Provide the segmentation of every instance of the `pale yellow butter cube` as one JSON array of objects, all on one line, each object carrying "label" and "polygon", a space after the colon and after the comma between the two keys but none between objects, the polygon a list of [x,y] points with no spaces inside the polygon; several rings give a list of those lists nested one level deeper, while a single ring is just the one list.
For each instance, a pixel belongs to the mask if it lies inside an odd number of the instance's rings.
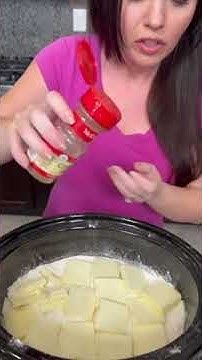
[{"label": "pale yellow butter cube", "polygon": [[95,290],[91,288],[85,287],[71,287],[69,290],[69,294],[68,301],[65,306],[65,315],[69,321],[91,321],[93,317],[93,314],[95,310],[96,302],[96,297]]},{"label": "pale yellow butter cube", "polygon": [[43,314],[40,313],[35,316],[27,335],[25,339],[25,343],[35,348],[48,354],[58,356],[60,355],[59,336],[63,321],[62,317],[59,317],[57,313]]},{"label": "pale yellow butter cube", "polygon": [[132,341],[132,340],[131,336],[117,334],[103,333],[97,333],[96,336],[96,353],[97,357],[96,358],[101,360],[116,359],[114,360],[129,358],[133,356]]},{"label": "pale yellow butter cube", "polygon": [[129,290],[126,286],[125,282],[123,280],[113,278],[115,279],[95,279],[95,283],[96,293],[98,297],[121,303],[125,303],[128,295]]},{"label": "pale yellow butter cube", "polygon": [[69,286],[73,285],[77,285],[89,287],[91,286],[92,278],[92,263],[80,260],[74,260],[67,262],[67,263],[65,267],[64,273],[61,279],[62,279],[63,284]]},{"label": "pale yellow butter cube", "polygon": [[145,354],[156,350],[165,346],[166,344],[166,339],[164,326],[161,324],[154,324],[150,325],[145,325],[139,326],[135,325],[133,329],[134,352],[134,356]]},{"label": "pale yellow butter cube", "polygon": [[68,322],[66,321],[63,326],[59,337],[60,351],[60,356],[71,359],[95,359],[95,345],[94,332],[93,323],[89,322]]},{"label": "pale yellow butter cube", "polygon": [[105,332],[124,334],[128,334],[130,331],[129,314],[128,309],[126,305],[106,300],[101,299],[99,307],[95,313],[94,318],[94,324],[95,330]]},{"label": "pale yellow butter cube", "polygon": [[54,290],[46,292],[44,295],[37,298],[35,304],[33,305],[36,309],[42,313],[46,313],[52,311],[64,312],[65,307],[68,302],[68,294],[66,290],[64,289],[54,289]]},{"label": "pale yellow butter cube", "polygon": [[25,337],[35,317],[35,313],[27,306],[18,308],[13,307],[11,302],[7,299],[4,302],[4,304],[2,312],[4,317],[3,324],[7,331],[12,335],[17,338],[21,340]]},{"label": "pale yellow butter cube", "polygon": [[132,314],[133,320],[135,324],[141,324],[139,325],[154,323],[163,323],[165,322],[165,318],[164,313],[161,307],[150,297],[146,294],[143,294],[138,297],[131,298],[129,305]]},{"label": "pale yellow butter cube", "polygon": [[120,270],[120,265],[118,262],[110,260],[104,259],[98,259],[100,260],[95,260],[92,265],[92,270],[93,278],[119,278]]},{"label": "pale yellow butter cube", "polygon": [[41,267],[41,268],[40,272],[44,279],[45,279],[46,283],[45,287],[47,288],[45,289],[53,289],[61,287],[62,283],[61,278],[56,276],[51,270],[51,269],[45,266],[46,267]]},{"label": "pale yellow butter cube", "polygon": [[170,284],[165,281],[157,281],[152,283],[147,287],[146,291],[149,296],[161,307],[162,307],[164,311],[167,311],[175,305],[180,301],[181,301],[181,294]]},{"label": "pale yellow butter cube", "polygon": [[45,265],[47,269],[51,271],[53,274],[55,276],[59,278],[64,274],[65,267],[68,261],[68,258],[64,258],[64,259],[57,260],[51,263]]},{"label": "pale yellow butter cube", "polygon": [[121,267],[121,276],[123,280],[127,283],[128,287],[133,288],[131,289],[141,290],[145,288],[148,282],[147,283],[143,269],[139,266],[135,266],[124,264]]},{"label": "pale yellow butter cube", "polygon": [[22,306],[34,303],[41,292],[43,290],[46,283],[45,279],[41,277],[42,278],[34,279],[27,279],[27,281],[19,282],[18,283],[18,284],[13,286],[8,289],[8,297],[14,307]]}]

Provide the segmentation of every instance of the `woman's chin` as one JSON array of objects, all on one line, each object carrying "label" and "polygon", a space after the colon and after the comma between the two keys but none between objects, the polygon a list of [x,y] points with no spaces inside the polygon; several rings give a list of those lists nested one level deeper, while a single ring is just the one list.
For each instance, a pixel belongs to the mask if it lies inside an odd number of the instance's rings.
[{"label": "woman's chin", "polygon": [[131,54],[127,56],[128,61],[127,62],[133,66],[144,69],[154,69],[158,68],[162,61],[166,56],[162,54],[148,55],[143,54],[138,52],[136,50],[132,52],[131,53]]}]

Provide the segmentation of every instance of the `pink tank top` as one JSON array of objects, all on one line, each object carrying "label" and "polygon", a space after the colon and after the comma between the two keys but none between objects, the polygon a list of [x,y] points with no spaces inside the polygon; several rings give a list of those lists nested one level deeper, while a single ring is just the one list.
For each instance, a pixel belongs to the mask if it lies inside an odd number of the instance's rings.
[{"label": "pink tank top", "polygon": [[[75,164],[67,170],[65,174],[58,179],[54,186],[50,195],[49,200],[43,216],[51,216],[81,213],[100,213],[118,215],[125,217],[129,217],[160,226],[163,225],[163,217],[146,204],[134,203],[126,203],[124,198],[115,187],[109,177],[107,170],[108,166],[117,165],[123,167],[126,171],[130,171],[133,167],[133,163],[137,161],[149,162],[155,165],[159,171],[164,182],[170,183],[172,176],[172,167],[160,146],[153,131],[149,130],[146,134],[142,134],[124,135],[117,127],[97,136],[89,146],[87,152],[77,160]],[[86,91],[88,86],[85,83],[80,72],[76,59],[76,50],[77,42],[84,37],[78,36],[70,36],[59,39],[42,50],[39,53],[36,57],[36,61],[49,90],[56,90],[64,97],[71,108],[75,108],[82,94]],[[85,37],[90,44],[97,62],[98,77],[97,82],[97,86],[101,88],[100,42],[97,37],[93,35],[86,35]]]}]

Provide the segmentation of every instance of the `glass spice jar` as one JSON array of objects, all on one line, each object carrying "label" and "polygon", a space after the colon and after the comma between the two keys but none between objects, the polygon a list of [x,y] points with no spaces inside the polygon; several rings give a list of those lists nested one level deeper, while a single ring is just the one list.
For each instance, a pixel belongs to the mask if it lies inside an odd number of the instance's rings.
[{"label": "glass spice jar", "polygon": [[65,170],[74,163],[74,161],[80,157],[86,150],[89,143],[93,140],[95,136],[104,131],[111,129],[120,119],[121,115],[118,109],[111,99],[102,91],[92,87],[88,89],[86,93],[81,97],[80,102],[76,110],[73,111],[75,121],[73,125],[70,125],[58,119],[56,121],[54,125],[64,138],[65,144],[65,150],[63,151],[55,148],[44,140],[54,154],[50,158],[41,155],[30,149],[28,151],[28,156],[30,161],[30,165],[28,170],[30,174],[38,180],[44,183],[52,183],[57,177],[62,175]]},{"label": "glass spice jar", "polygon": [[65,142],[65,150],[57,149],[43,139],[52,151],[53,155],[50,157],[42,156],[31,149],[28,149],[28,156],[30,161],[30,165],[28,170],[30,174],[38,180],[44,183],[51,183],[55,181],[57,177],[61,176],[67,168],[73,164],[86,150],[89,143],[93,140],[96,135],[113,127],[120,120],[121,116],[119,110],[112,100],[101,90],[98,90],[95,86],[97,79],[97,68],[95,59],[89,43],[86,39],[83,39],[78,42],[76,49],[76,58],[79,69],[85,83],[89,85],[88,89],[81,98],[76,110],[73,110],[73,113],[75,121],[73,125],[69,125],[58,119],[54,120],[54,125],[64,138]]}]

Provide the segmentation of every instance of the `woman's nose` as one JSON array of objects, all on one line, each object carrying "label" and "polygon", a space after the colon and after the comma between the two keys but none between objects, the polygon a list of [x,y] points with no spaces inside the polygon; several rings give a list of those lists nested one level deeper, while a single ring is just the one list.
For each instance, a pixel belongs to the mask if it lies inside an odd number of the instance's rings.
[{"label": "woman's nose", "polygon": [[149,2],[148,9],[146,23],[147,26],[154,30],[157,30],[163,28],[165,24],[166,14],[166,1],[164,0],[152,0]]}]

